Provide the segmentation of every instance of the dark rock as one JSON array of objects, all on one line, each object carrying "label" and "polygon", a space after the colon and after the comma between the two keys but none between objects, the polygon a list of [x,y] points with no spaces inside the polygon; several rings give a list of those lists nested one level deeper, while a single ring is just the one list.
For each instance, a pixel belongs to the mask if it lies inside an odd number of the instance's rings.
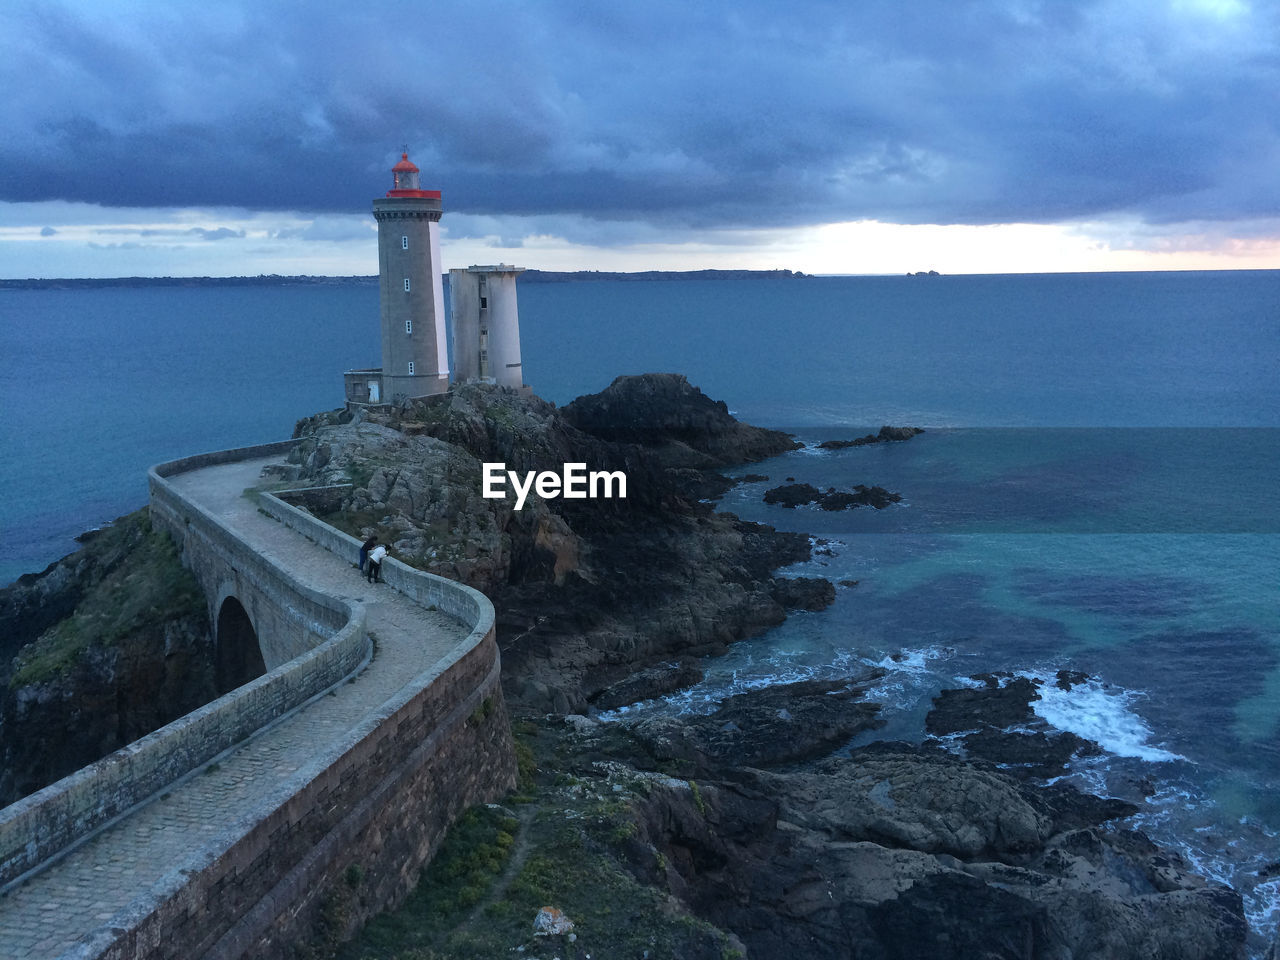
[{"label": "dark rock", "polygon": [[900,502],[902,498],[900,494],[891,492],[880,486],[867,487],[860,484],[853,488],[857,503],[861,505],[868,505],[878,509],[884,509],[892,503]]},{"label": "dark rock", "polygon": [[[674,660],[723,653],[729,643],[783,621],[786,611],[774,597],[772,570],[810,557],[808,537],[745,522],[702,503],[730,482],[699,469],[717,458],[766,456],[792,447],[787,436],[740,424],[680,377],[623,378],[607,391],[574,407],[573,417],[544,401],[492,386],[468,385],[391,410],[366,411],[358,423],[339,424],[326,414],[298,424],[301,441],[291,457],[312,484],[352,483],[341,509],[326,518],[363,537],[376,531],[399,559],[483,590],[495,603],[508,706],[518,713],[578,711],[640,669]],[[546,469],[548,464],[585,461],[593,469],[624,470],[629,481],[626,500],[532,498],[517,512],[511,499],[481,498],[481,465],[500,461],[516,472]],[[610,702],[654,687],[656,674],[609,694]]]},{"label": "dark rock", "polygon": [[786,609],[802,609],[810,611],[823,610],[835,600],[835,590],[830,581],[820,578],[796,577],[797,578],[784,577],[772,579],[771,594],[774,600]]},{"label": "dark rock", "polygon": [[930,734],[940,736],[987,727],[999,730],[1031,721],[1034,715],[1030,705],[1032,701],[1040,699],[1033,683],[1025,677],[1011,677],[1004,686],[995,685],[996,678],[992,675],[982,675],[973,679],[985,679],[988,685],[979,689],[949,689],[941,691],[933,701],[933,707],[926,718],[925,727]]},{"label": "dark rock", "polygon": [[1081,672],[1062,669],[1057,672],[1055,686],[1066,691],[1070,691],[1074,686],[1087,682],[1093,678],[1088,674]]},{"label": "dark rock", "polygon": [[787,434],[742,424],[730,415],[724,402],[711,400],[679,374],[647,374],[617,377],[603,392],[578,398],[561,410],[566,420],[583,431],[612,442],[637,443],[653,449],[667,466],[717,467],[765,459],[801,446]]},{"label": "dark rock", "polygon": [[919,434],[924,432],[923,428],[913,427],[895,427],[886,425],[881,427],[877,437],[880,442],[898,442],[908,440]]},{"label": "dark rock", "polygon": [[879,486],[856,485],[851,492],[841,491],[831,488],[824,492],[808,483],[799,483],[779,486],[766,491],[763,497],[764,503],[776,503],[789,508],[816,502],[822,510],[835,511],[867,505],[879,509],[883,509],[893,503],[901,501],[902,497]]},{"label": "dark rock", "polygon": [[817,445],[821,449],[840,449],[871,444],[878,442],[877,437],[873,434],[869,434],[865,436],[851,440],[829,440],[821,442]]},{"label": "dark rock", "polygon": [[896,897],[884,899],[869,911],[868,922],[878,942],[892,945],[886,956],[896,958],[930,958],[934,960],[969,960],[973,958],[1032,958],[1038,956],[1035,946],[1044,941],[1049,921],[1047,906],[956,870],[919,876]]},{"label": "dark rock", "polygon": [[818,444],[819,449],[842,449],[885,442],[896,442],[905,441],[925,431],[921,428],[913,427],[896,427],[883,425],[878,434],[870,434],[851,440],[827,440]]},{"label": "dark rock", "polygon": [[710,470],[671,467],[666,469],[666,474],[674,486],[690,501],[713,501],[718,499],[741,481]]},{"label": "dark rock", "polygon": [[926,730],[936,737],[972,731],[960,739],[967,756],[1001,766],[1021,777],[1048,779],[1062,774],[1073,757],[1098,755],[1102,750],[1097,744],[1069,732],[1051,733],[1048,725],[1034,714],[1030,703],[1041,698],[1032,679],[1006,674],[986,674],[973,677],[984,681],[984,687],[977,689],[953,689],[940,691],[925,721]]},{"label": "dark rock", "polygon": [[591,770],[601,755],[618,758],[630,750],[633,762],[698,778],[690,783],[650,774],[639,791],[620,844],[628,868],[640,879],[664,888],[689,912],[737,936],[752,957],[858,958],[1083,957],[1122,960],[1240,959],[1247,933],[1239,896],[1192,875],[1181,860],[1140,834],[1108,823],[1137,809],[1122,801],[1085,795],[1067,786],[1036,787],[929,746],[878,742],[796,769],[753,769],[741,765],[755,748],[741,736],[750,729],[766,740],[784,740],[794,732],[775,711],[786,710],[793,724],[804,700],[828,695],[815,687],[744,695],[712,717],[640,721],[626,734],[622,724],[607,724],[575,745],[578,770]]},{"label": "dark rock", "polygon": [[590,699],[592,706],[599,710],[607,711],[644,700],[653,699],[700,682],[705,674],[702,668],[696,661],[686,659],[657,664],[631,674],[623,680],[608,687]]},{"label": "dark rock", "polygon": [[657,761],[677,761],[694,775],[720,775],[731,766],[774,766],[794,763],[830,752],[862,731],[882,725],[879,704],[864,702],[866,684],[884,675],[878,668],[853,678],[831,681],[812,681],[769,687],[728,698],[715,712],[707,716],[643,719],[631,727],[635,735]]},{"label": "dark rock", "polygon": [[847,492],[834,492],[823,495],[818,501],[818,506],[825,511],[839,511],[860,506],[857,495]]},{"label": "dark rock", "polygon": [[27,795],[137,739],[215,698],[212,641],[205,602],[192,576],[182,568],[169,536],[152,531],[146,509],[119,519],[83,542],[84,546],[37,576],[27,576],[0,592],[0,744],[0,807]]},{"label": "dark rock", "polygon": [[1042,732],[1013,732],[988,727],[961,738],[967,756],[1010,768],[1010,772],[1023,776],[1047,779],[1064,774],[1067,764],[1073,757],[1098,755],[1101,751],[1097,744],[1067,732],[1051,736]]},{"label": "dark rock", "polygon": [[822,493],[815,487],[807,483],[797,483],[772,488],[764,493],[763,498],[764,502],[769,504],[778,503],[787,508],[791,508],[813,502],[821,497]]}]

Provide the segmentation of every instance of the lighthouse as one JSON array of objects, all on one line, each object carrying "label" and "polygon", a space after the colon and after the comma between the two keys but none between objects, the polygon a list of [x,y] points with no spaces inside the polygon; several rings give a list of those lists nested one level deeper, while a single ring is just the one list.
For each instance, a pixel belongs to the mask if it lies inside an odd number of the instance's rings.
[{"label": "lighthouse", "polygon": [[410,161],[406,151],[392,168],[392,189],[373,201],[373,212],[378,228],[382,368],[378,370],[349,371],[345,377],[347,399],[366,403],[384,403],[447,392],[449,383],[439,231],[442,208],[440,191],[421,189],[419,168]]},{"label": "lighthouse", "polygon": [[[442,207],[440,191],[421,189],[419,168],[408,159],[407,150],[392,168],[392,189],[373,201],[373,214],[378,226],[381,351],[382,368],[347,370],[344,375],[345,397],[350,404],[379,405],[448,392],[450,383],[439,234]],[[515,282],[522,268],[503,264],[451,270],[456,383],[479,381],[524,390]]]}]

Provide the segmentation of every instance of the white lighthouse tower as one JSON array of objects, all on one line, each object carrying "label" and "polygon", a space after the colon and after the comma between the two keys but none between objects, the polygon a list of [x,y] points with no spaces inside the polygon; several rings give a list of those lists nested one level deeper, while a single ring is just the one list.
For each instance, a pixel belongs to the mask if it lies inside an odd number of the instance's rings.
[{"label": "white lighthouse tower", "polygon": [[479,381],[520,389],[524,384],[521,358],[516,286],[516,276],[525,269],[505,264],[450,269],[451,316],[453,321],[454,375],[456,382]]},{"label": "white lighthouse tower", "polygon": [[366,403],[383,403],[446,392],[449,386],[439,229],[442,208],[440,191],[420,189],[419,168],[409,160],[406,151],[392,169],[393,185],[383,198],[373,200],[373,213],[378,225],[382,368],[346,372],[346,399]]}]

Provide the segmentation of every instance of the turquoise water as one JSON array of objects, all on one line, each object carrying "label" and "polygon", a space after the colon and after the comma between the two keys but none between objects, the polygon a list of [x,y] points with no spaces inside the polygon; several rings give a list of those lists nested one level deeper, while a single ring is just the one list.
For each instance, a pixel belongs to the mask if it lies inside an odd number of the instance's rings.
[{"label": "turquoise water", "polygon": [[[733,692],[799,679],[847,677],[857,665],[877,664],[889,670],[873,697],[887,704],[888,727],[862,738],[920,740],[932,696],[976,673],[1002,669],[1050,680],[1060,668],[1085,671],[1097,680],[1064,693],[1047,684],[1036,712],[1055,726],[1101,743],[1106,754],[1076,764],[1070,776],[1085,788],[1138,800],[1143,780],[1156,788],[1134,825],[1179,848],[1204,871],[1241,891],[1255,932],[1254,955],[1260,955],[1280,924],[1280,880],[1257,875],[1280,857],[1280,505],[1274,487],[1280,459],[1280,429],[949,429],[928,431],[908,442],[821,452],[819,440],[846,438],[866,431],[798,429],[806,449],[735,471],[771,477],[738,485],[723,498],[722,507],[747,518],[817,535],[813,559],[786,572],[844,581],[828,611],[793,614],[781,628],[739,644],[709,668],[704,682],[639,711],[705,711]],[[878,483],[905,496],[898,505],[841,512],[763,504],[763,491],[790,478],[823,487]]]},{"label": "turquoise water", "polygon": [[[1051,691],[1036,707],[1049,722],[1099,741],[1108,752],[1071,773],[1088,786],[1128,795],[1144,779],[1157,788],[1136,822],[1245,894],[1258,952],[1280,923],[1280,880],[1256,876],[1262,865],[1280,859],[1280,492],[1280,272],[542,284],[519,287],[525,374],[538,393],[558,403],[601,389],[617,374],[677,370],[747,420],[800,431],[807,449],[748,469],[821,485],[880,484],[905,495],[897,507],[836,513],[763,505],[764,484],[743,484],[725,496],[725,509],[822,538],[812,561],[791,572],[853,581],[826,612],[796,614],[775,631],[737,645],[709,669],[706,682],[650,710],[704,709],[735,690],[805,676],[842,676],[858,663],[881,663],[891,671],[877,695],[888,704],[886,736],[917,736],[932,693],[977,671],[1002,668],[1045,677],[1065,665],[1100,678],[1061,697]],[[299,417],[340,405],[343,369],[377,364],[377,286],[0,291],[0,583],[41,567],[73,548],[73,535],[144,504],[146,466],[188,453],[286,437]],[[855,435],[885,423],[922,425],[929,431],[907,443],[818,452],[816,441]]]}]

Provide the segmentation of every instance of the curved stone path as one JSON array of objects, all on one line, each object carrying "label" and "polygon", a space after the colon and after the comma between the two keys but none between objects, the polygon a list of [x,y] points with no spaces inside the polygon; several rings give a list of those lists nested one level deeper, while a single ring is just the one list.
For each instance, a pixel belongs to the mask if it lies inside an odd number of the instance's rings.
[{"label": "curved stone path", "polygon": [[340,558],[262,513],[244,491],[257,483],[263,466],[283,461],[275,457],[209,467],[169,478],[181,492],[223,519],[224,524],[307,586],[339,598],[362,601],[366,606],[368,631],[377,639],[377,656],[349,682],[341,683],[180,780],[11,887],[0,898],[0,959],[19,960],[92,956],[76,943],[129,914],[135,897],[172,879],[212,843],[240,836],[267,812],[288,800],[297,790],[297,774],[337,732],[349,729],[446,654],[469,634],[469,628],[440,612],[429,611],[385,584],[368,585],[349,559]]}]

